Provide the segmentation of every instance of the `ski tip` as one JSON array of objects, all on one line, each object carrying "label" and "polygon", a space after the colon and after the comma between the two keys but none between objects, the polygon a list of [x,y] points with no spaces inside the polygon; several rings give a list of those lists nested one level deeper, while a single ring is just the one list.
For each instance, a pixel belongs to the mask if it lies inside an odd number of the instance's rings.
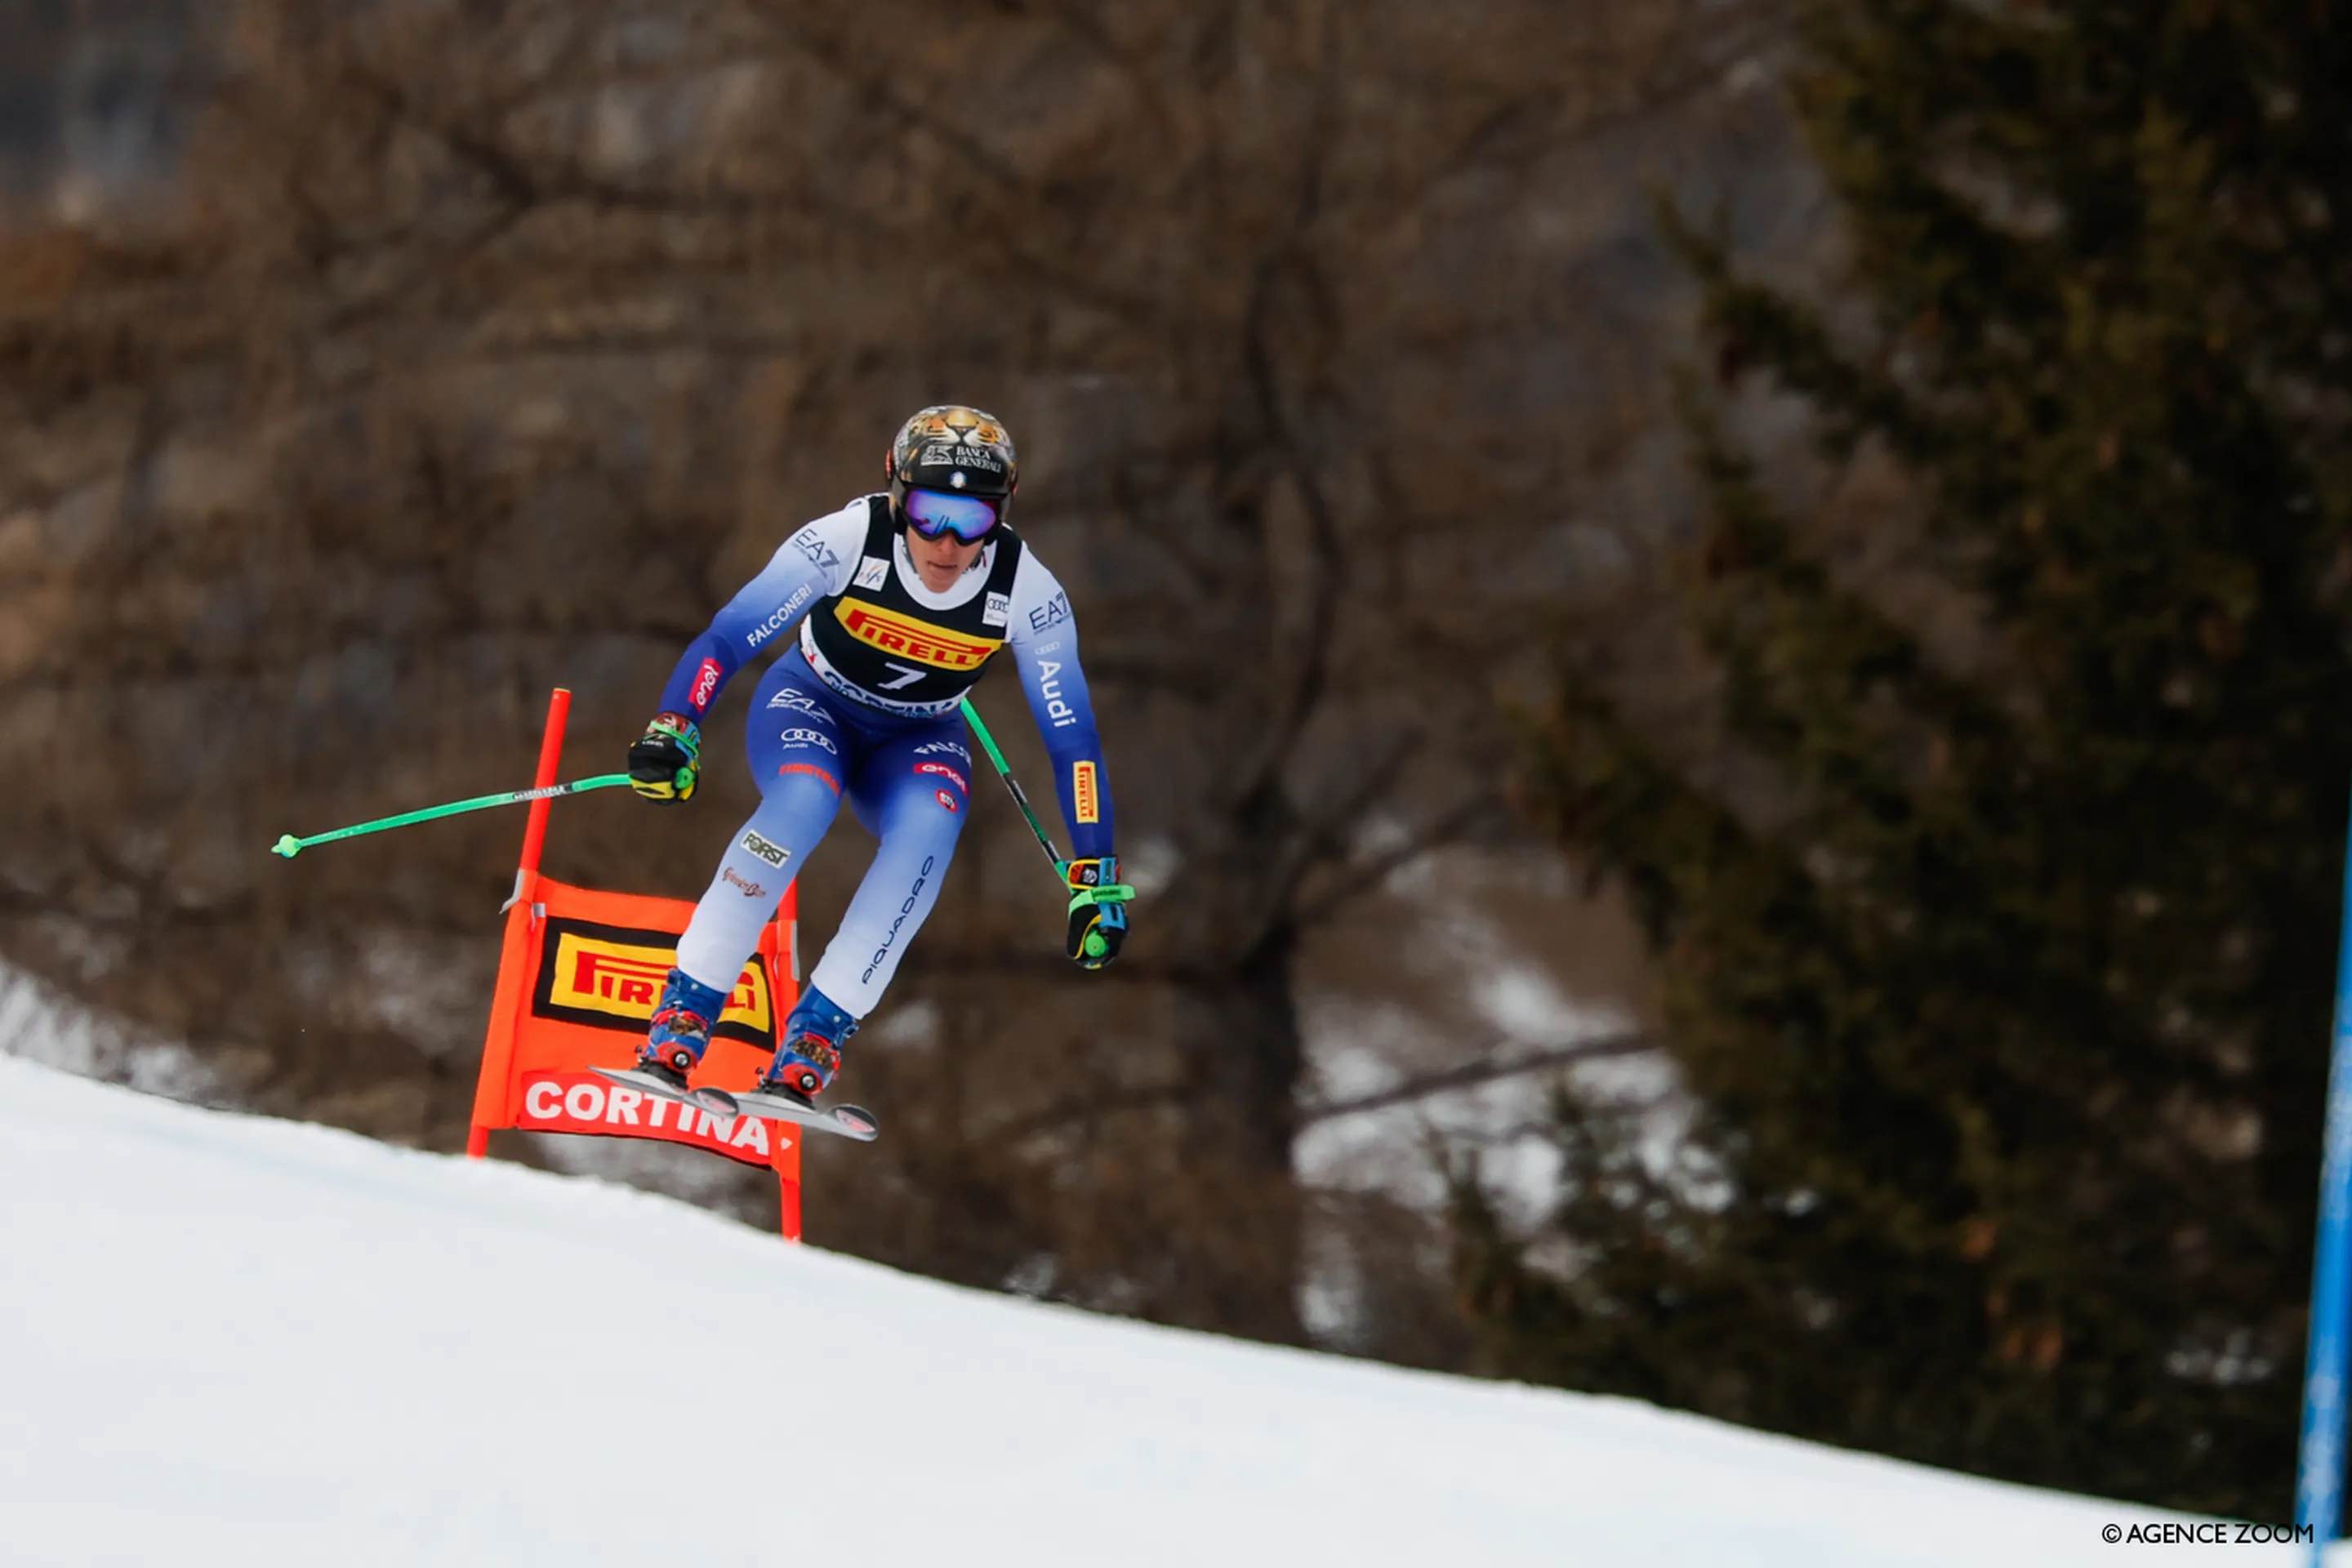
[{"label": "ski tip", "polygon": [[870,1142],[878,1137],[878,1123],[871,1113],[859,1107],[845,1104],[833,1107],[832,1119],[846,1135],[863,1142]]}]

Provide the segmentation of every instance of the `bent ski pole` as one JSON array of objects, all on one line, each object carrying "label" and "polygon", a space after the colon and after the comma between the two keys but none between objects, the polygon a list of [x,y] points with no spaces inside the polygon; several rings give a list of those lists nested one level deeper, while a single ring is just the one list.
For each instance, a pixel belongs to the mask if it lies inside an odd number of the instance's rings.
[{"label": "bent ski pole", "polygon": [[628,773],[615,773],[544,787],[487,795],[394,816],[304,837],[284,834],[272,847],[272,852],[289,859],[307,847],[482,809],[532,801],[538,799],[627,784],[631,782]]},{"label": "bent ski pole", "polygon": [[[1066,879],[1068,863],[1059,856],[992,736],[967,697],[961,703],[961,713],[982,744],[1060,878]],[[1072,892],[1071,910],[1099,902],[1126,902],[1134,897],[1135,889],[1128,884],[1112,884],[1102,888],[1076,889]]]}]

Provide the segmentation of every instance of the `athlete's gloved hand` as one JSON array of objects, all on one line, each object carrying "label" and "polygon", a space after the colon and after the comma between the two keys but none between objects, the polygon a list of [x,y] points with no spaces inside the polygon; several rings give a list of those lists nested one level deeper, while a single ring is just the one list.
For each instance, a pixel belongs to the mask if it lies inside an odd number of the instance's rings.
[{"label": "athlete's gloved hand", "polygon": [[666,802],[682,802],[692,798],[698,778],[698,726],[692,719],[667,712],[657,715],[628,752],[628,767],[633,791],[648,799]]},{"label": "athlete's gloved hand", "polygon": [[1117,957],[1129,929],[1127,903],[1133,898],[1134,888],[1118,883],[1117,856],[1066,861],[1063,870],[1070,896],[1066,952],[1083,968],[1097,971]]}]

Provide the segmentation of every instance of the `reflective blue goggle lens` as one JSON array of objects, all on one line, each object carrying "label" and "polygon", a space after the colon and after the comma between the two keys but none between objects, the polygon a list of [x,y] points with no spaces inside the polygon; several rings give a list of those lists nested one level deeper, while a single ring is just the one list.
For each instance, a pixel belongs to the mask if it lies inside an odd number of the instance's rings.
[{"label": "reflective blue goggle lens", "polygon": [[906,490],[903,504],[907,520],[921,537],[933,540],[950,533],[960,542],[968,544],[979,542],[995,527],[999,520],[996,503],[978,497],[913,488]]}]

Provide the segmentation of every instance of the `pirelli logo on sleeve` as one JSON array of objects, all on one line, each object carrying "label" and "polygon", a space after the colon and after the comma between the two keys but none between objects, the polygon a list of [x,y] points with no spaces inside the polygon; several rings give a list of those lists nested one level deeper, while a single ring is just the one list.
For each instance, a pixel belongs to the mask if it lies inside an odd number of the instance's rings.
[{"label": "pirelli logo on sleeve", "polygon": [[[675,939],[665,933],[559,918],[549,918],[531,1009],[536,1016],[641,1034],[650,1020],[675,958]],[[756,956],[742,973],[712,1033],[771,1049],[774,1043],[774,1020],[764,963]]]},{"label": "pirelli logo on sleeve", "polygon": [[1095,825],[1099,823],[1099,802],[1096,763],[1090,761],[1078,761],[1072,765],[1074,813],[1076,821],[1082,825]]},{"label": "pirelli logo on sleeve", "polygon": [[950,670],[975,670],[1003,646],[1002,639],[977,638],[950,631],[874,605],[845,598],[836,605],[835,614],[839,622],[853,637],[892,657]]}]

